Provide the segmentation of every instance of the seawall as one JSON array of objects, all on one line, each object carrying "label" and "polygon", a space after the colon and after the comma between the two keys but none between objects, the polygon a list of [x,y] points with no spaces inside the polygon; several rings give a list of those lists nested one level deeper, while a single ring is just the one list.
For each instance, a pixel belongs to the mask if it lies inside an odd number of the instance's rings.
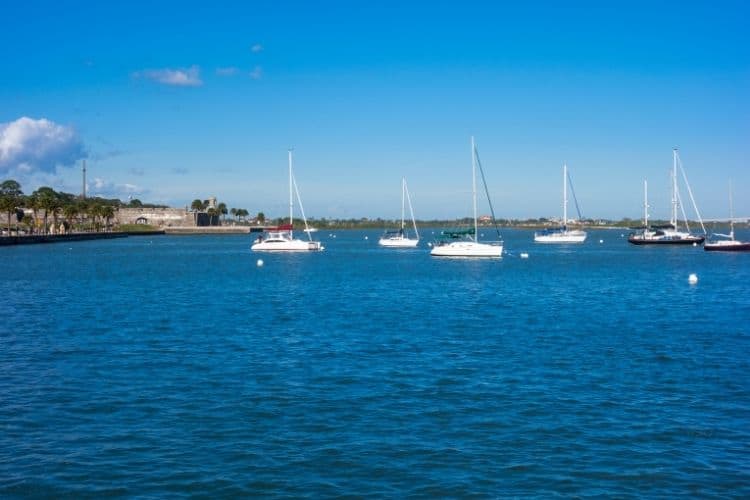
[{"label": "seawall", "polygon": [[128,237],[127,233],[121,232],[108,232],[104,233],[80,233],[56,235],[35,235],[13,236],[4,236],[0,237],[0,246],[5,246],[25,244],[35,244],[92,240],[121,238]]},{"label": "seawall", "polygon": [[250,227],[246,226],[191,226],[176,227],[165,227],[164,230],[167,235],[188,235],[209,234],[213,235],[226,234],[248,234],[250,231]]}]

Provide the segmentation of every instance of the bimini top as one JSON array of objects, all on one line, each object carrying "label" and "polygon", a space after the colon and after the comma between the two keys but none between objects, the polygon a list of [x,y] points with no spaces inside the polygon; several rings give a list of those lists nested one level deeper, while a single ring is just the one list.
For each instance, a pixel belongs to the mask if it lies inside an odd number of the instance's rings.
[{"label": "bimini top", "polygon": [[443,230],[440,235],[442,238],[449,239],[459,239],[466,236],[473,236],[475,233],[474,228],[469,228],[465,229]]}]

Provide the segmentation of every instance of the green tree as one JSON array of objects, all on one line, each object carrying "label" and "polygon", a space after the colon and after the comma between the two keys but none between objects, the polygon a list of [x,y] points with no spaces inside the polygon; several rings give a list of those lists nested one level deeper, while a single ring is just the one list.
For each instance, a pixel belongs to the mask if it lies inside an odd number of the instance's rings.
[{"label": "green tree", "polygon": [[227,207],[225,203],[221,202],[222,203],[219,203],[217,207],[217,211],[221,217],[225,218],[226,214],[227,216],[228,211]]},{"label": "green tree", "polygon": [[258,212],[256,219],[259,224],[262,225],[265,223],[265,214],[262,212]]},{"label": "green tree", "polygon": [[140,208],[144,205],[143,204],[140,199],[134,198],[136,199],[132,199],[129,203],[128,206],[132,208]]},{"label": "green tree", "polygon": [[100,202],[96,202],[92,205],[91,205],[88,212],[91,217],[93,221],[94,227],[97,232],[99,231],[99,226],[98,217],[103,216],[103,207]]},{"label": "green tree", "polygon": [[72,229],[74,222],[79,213],[79,206],[75,203],[71,203],[64,205],[62,211],[63,215],[68,223],[70,228]]},{"label": "green tree", "polygon": [[111,205],[107,205],[102,208],[101,214],[105,220],[105,230],[109,232],[110,221],[114,216],[115,213],[114,209]]},{"label": "green tree", "polygon": [[38,212],[41,208],[40,200],[36,193],[33,193],[27,197],[26,203],[28,207],[32,210],[33,216],[33,228],[32,232],[36,232],[36,226],[38,219]]},{"label": "green tree", "polygon": [[234,220],[235,218],[236,220],[237,210],[236,208],[231,208],[229,212]]},{"label": "green tree", "polygon": [[20,185],[16,180],[7,180],[0,184],[0,210],[4,211],[7,214],[8,236],[11,232],[11,218],[16,209],[22,202],[21,196],[23,195]]},{"label": "green tree", "polygon": [[37,189],[31,196],[35,196],[38,201],[39,210],[40,209],[44,210],[44,234],[49,234],[48,219],[49,214],[59,210],[58,194],[52,188],[44,186]]},{"label": "green tree", "polygon": [[203,202],[198,199],[194,199],[191,205],[191,209],[195,211],[199,211],[203,210]]}]

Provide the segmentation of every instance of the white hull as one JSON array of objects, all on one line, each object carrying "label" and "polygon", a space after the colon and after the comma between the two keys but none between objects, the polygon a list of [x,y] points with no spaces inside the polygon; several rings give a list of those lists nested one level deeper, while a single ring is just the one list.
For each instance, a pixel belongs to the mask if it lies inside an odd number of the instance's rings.
[{"label": "white hull", "polygon": [[378,240],[378,244],[385,247],[398,248],[413,248],[417,246],[419,242],[419,239],[399,238],[382,238]]},{"label": "white hull", "polygon": [[295,252],[318,251],[322,251],[324,248],[319,241],[306,241],[294,239],[295,240],[286,240],[264,241],[256,243],[251,246],[251,251],[272,251]]},{"label": "white hull", "polygon": [[540,234],[536,233],[533,240],[537,243],[556,244],[561,244],[582,243],[586,240],[587,232],[576,230],[574,231],[566,231],[547,234]]},{"label": "white hull", "polygon": [[479,243],[471,241],[457,241],[434,246],[430,253],[432,256],[447,257],[473,257],[496,258],[502,258],[503,245],[501,243],[495,244],[483,243]]}]

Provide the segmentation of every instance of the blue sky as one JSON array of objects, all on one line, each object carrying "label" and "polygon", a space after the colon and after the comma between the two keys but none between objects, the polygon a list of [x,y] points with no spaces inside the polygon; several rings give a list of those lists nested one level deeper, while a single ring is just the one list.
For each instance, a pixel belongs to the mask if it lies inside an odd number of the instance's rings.
[{"label": "blue sky", "polygon": [[648,178],[653,217],[667,217],[671,149],[677,145],[703,216],[727,216],[727,184],[734,183],[736,213],[750,216],[750,8],[742,2],[414,2],[277,2],[135,2],[109,6],[107,2],[27,2],[5,7],[0,22],[0,144],[0,177],[20,179],[26,193],[43,184],[73,192],[80,191],[79,157],[87,156],[90,192],[181,206],[213,194],[230,205],[275,216],[286,213],[286,149],[294,146],[296,175],[308,215],[323,217],[397,217],[400,212],[400,178],[407,176],[417,217],[453,218],[470,214],[470,135],[476,137],[496,211],[503,217],[559,216],[562,163],[568,163],[584,215],[599,217],[641,217],[643,178]]}]

